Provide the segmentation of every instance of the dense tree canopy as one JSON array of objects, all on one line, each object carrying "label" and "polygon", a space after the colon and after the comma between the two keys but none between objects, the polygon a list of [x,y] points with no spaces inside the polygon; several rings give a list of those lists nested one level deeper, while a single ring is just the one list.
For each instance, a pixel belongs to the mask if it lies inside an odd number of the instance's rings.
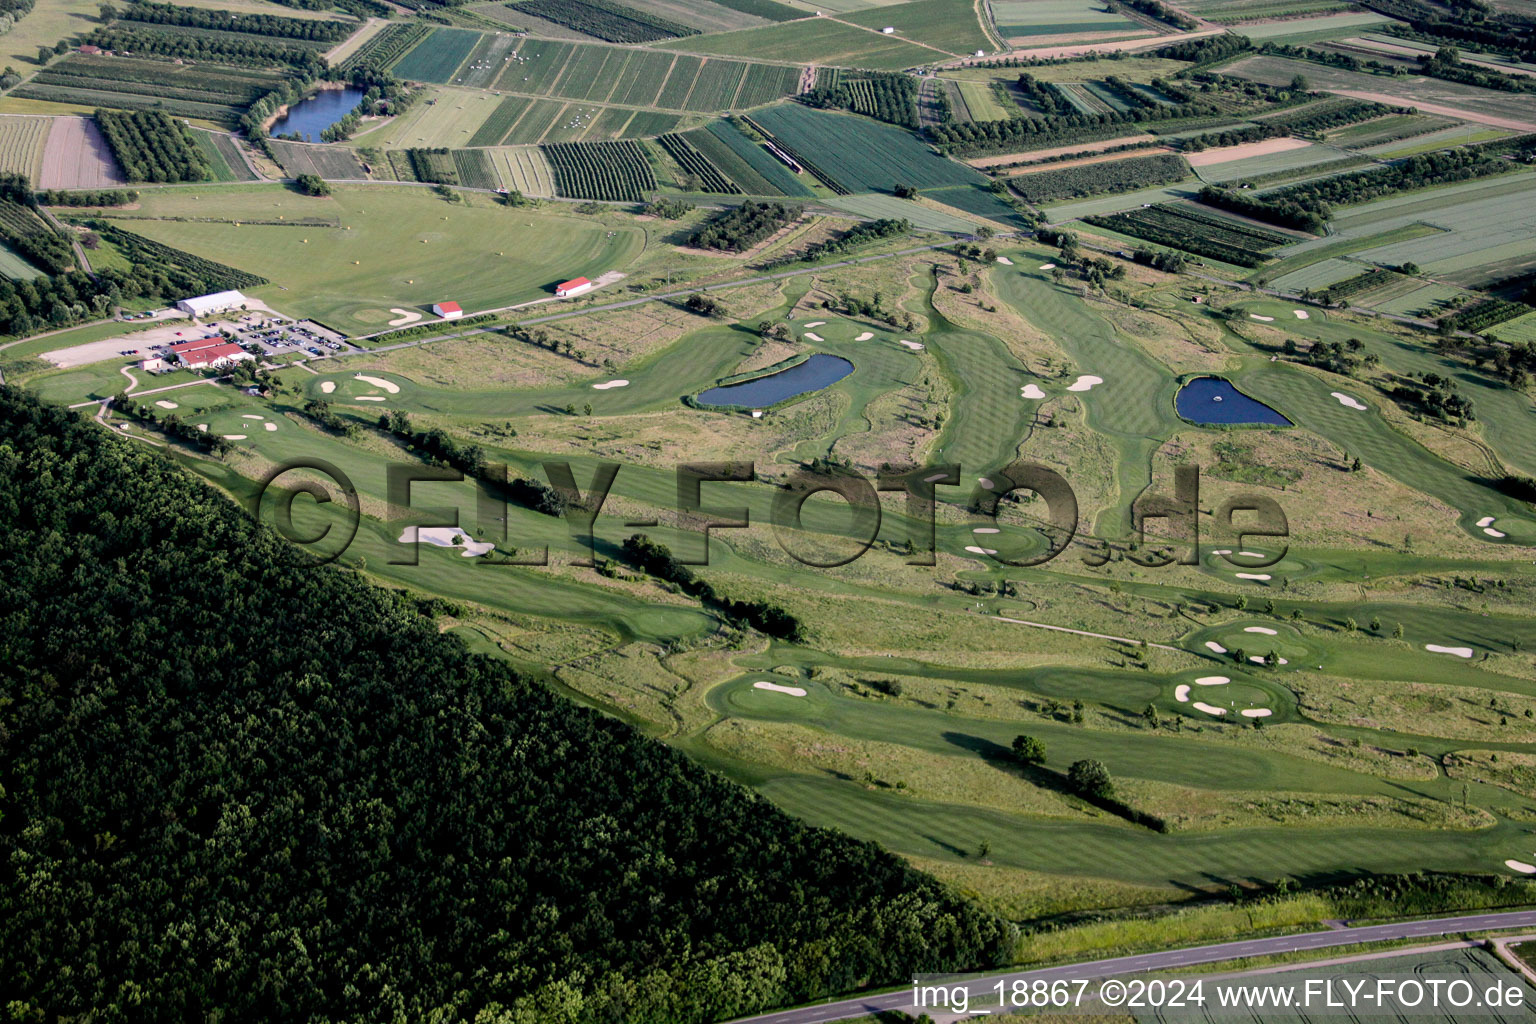
[{"label": "dense tree canopy", "polygon": [[806,826],[623,724],[568,702],[444,636],[409,596],[377,588],[349,568],[307,566],[290,547],[158,453],[0,385],[0,993],[13,1020],[302,1021],[692,1022],[717,1019],[866,983],[996,963],[1010,940],[1006,927],[872,845]]}]

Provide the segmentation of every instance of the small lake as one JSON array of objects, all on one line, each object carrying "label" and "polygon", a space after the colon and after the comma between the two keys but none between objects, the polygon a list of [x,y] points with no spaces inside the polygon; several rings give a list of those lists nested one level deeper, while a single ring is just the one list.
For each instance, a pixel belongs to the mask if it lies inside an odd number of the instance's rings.
[{"label": "small lake", "polygon": [[698,395],[696,401],[702,406],[744,406],[754,408],[765,408],[793,397],[821,389],[845,377],[853,371],[855,365],[841,357],[824,354],[814,354],[803,362],[778,372],[738,383],[708,389]]},{"label": "small lake", "polygon": [[295,134],[310,142],[318,142],[322,131],[338,121],[357,106],[365,96],[365,90],[349,87],[323,90],[290,106],[287,112],[273,123],[268,131],[271,136]]},{"label": "small lake", "polygon": [[1182,418],[1199,424],[1256,425],[1290,426],[1292,422],[1272,408],[1242,393],[1224,378],[1204,376],[1192,379],[1179,390],[1175,398],[1176,410]]}]

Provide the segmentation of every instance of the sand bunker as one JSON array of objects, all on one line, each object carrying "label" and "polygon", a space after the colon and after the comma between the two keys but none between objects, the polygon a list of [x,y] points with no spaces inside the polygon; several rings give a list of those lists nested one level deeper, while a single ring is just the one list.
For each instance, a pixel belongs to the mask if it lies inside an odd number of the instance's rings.
[{"label": "sand bunker", "polygon": [[1271,628],[1259,626],[1245,627],[1244,632],[1249,633],[1256,633],[1273,636],[1278,635],[1277,630]]},{"label": "sand bunker", "polygon": [[201,424],[197,424],[197,428],[202,431],[208,431],[208,424],[204,423],[199,423]]},{"label": "sand bunker", "polygon": [[980,527],[972,529],[974,534],[996,534],[1000,533],[999,528],[987,527]]},{"label": "sand bunker", "polygon": [[373,386],[377,387],[391,394],[397,394],[400,390],[399,386],[385,379],[374,376],[370,376],[362,374],[356,374],[355,378]]},{"label": "sand bunker", "polygon": [[1222,645],[1215,641],[1206,641],[1205,646],[1216,654],[1224,654],[1228,653],[1227,649]]},{"label": "sand bunker", "polygon": [[1528,863],[1512,859],[1504,861],[1506,866],[1515,871],[1527,874],[1536,874],[1536,866]]},{"label": "sand bunker", "polygon": [[266,417],[258,414],[242,414],[242,418],[250,420],[262,420]]},{"label": "sand bunker", "polygon": [[263,423],[264,429],[270,432],[276,431],[278,428],[276,423],[270,422]]},{"label": "sand bunker", "polygon": [[818,342],[823,342],[825,339],[813,332],[807,331],[804,335],[805,338]]},{"label": "sand bunker", "polygon": [[767,681],[761,680],[754,682],[753,688],[781,693],[796,697],[805,697],[807,692],[804,688],[782,685]]},{"label": "sand bunker", "polygon": [[1432,652],[1452,655],[1467,659],[1472,658],[1474,653],[1472,649],[1468,647],[1452,647],[1433,644],[1425,644],[1425,650]]},{"label": "sand bunker", "polygon": [[495,548],[494,543],[474,541],[463,529],[455,527],[423,527],[407,526],[403,531],[399,539],[399,543],[412,543],[421,542],[441,547],[460,547],[462,557],[472,557],[486,554]]},{"label": "sand bunker", "polygon": [[1243,717],[1252,718],[1263,718],[1271,716],[1273,712],[1272,710],[1263,708],[1244,709],[1240,713]]},{"label": "sand bunker", "polygon": [[1217,549],[1212,552],[1213,555],[1229,555],[1232,553],[1231,549]]},{"label": "sand bunker", "polygon": [[1256,314],[1250,314],[1251,318],[1258,321],[1269,322],[1273,322],[1274,317]]},{"label": "sand bunker", "polygon": [[384,396],[357,396],[356,400],[374,402],[382,402],[387,400]]},{"label": "sand bunker", "polygon": [[179,407],[177,403],[164,400],[157,400],[154,404],[160,408],[168,410],[173,410]]},{"label": "sand bunker", "polygon": [[1188,702],[1189,698],[1190,686],[1182,684],[1175,688],[1175,697],[1178,702]]},{"label": "sand bunker", "polygon": [[222,435],[225,440],[242,440],[247,439],[247,435],[239,434],[229,434],[227,435]]},{"label": "sand bunker", "polygon": [[1021,396],[1027,399],[1037,400],[1046,398],[1044,391],[1037,385],[1032,383],[1023,386],[1021,389]]},{"label": "sand bunker", "polygon": [[1235,574],[1236,578],[1248,580],[1261,581],[1269,581],[1272,577],[1268,574],[1262,574],[1244,573],[1240,572]]},{"label": "sand bunker", "polygon": [[1225,676],[1207,676],[1198,678],[1194,681],[1196,685],[1205,686],[1213,686],[1224,685],[1230,683],[1230,678]]},{"label": "sand bunker", "polygon": [[854,340],[856,341],[866,341],[874,337],[873,332],[866,331],[858,335]]},{"label": "sand bunker", "polygon": [[320,385],[321,392],[328,394],[334,392],[336,385],[334,381],[323,381]]},{"label": "sand bunker", "polygon": [[1080,375],[1073,384],[1068,386],[1066,390],[1070,392],[1087,392],[1097,385],[1103,383],[1103,378],[1093,375]]},{"label": "sand bunker", "polygon": [[994,483],[990,478],[984,477],[979,477],[978,480],[979,485],[989,490],[994,487]]},{"label": "sand bunker", "polygon": [[925,347],[923,344],[908,340],[903,339],[898,342],[912,351],[922,351]]},{"label": "sand bunker", "polygon": [[1301,309],[1296,309],[1292,311],[1297,318],[1303,320],[1309,320],[1309,312]]},{"label": "sand bunker", "polygon": [[1257,558],[1269,557],[1262,553],[1249,551],[1241,551],[1237,553],[1240,557]]},{"label": "sand bunker", "polygon": [[1494,522],[1496,517],[1492,516],[1485,516],[1479,520],[1476,524],[1479,527],[1485,528],[1489,526]]},{"label": "sand bunker", "polygon": [[804,326],[807,328],[815,328],[824,325],[827,321],[819,320],[817,321],[807,322]]},{"label": "sand bunker", "polygon": [[402,308],[391,308],[389,312],[397,314],[396,318],[389,321],[387,326],[396,327],[411,323],[422,318],[422,313]]},{"label": "sand bunker", "polygon": [[630,382],[626,379],[614,379],[603,383],[591,385],[595,390],[607,390],[615,388],[628,387]]},{"label": "sand bunker", "polygon": [[995,549],[990,549],[977,546],[967,546],[965,550],[971,553],[987,555],[993,555],[997,553]]},{"label": "sand bunker", "polygon": [[1217,716],[1226,714],[1227,709],[1219,707],[1203,702],[1194,702],[1193,707],[1208,714]]},{"label": "sand bunker", "polygon": [[924,478],[924,482],[929,483],[934,483],[946,479],[948,474],[944,473],[937,473]]},{"label": "sand bunker", "polygon": [[1056,264],[1052,263],[1048,263],[1040,265],[1039,270],[1051,270],[1056,268]]},{"label": "sand bunker", "polygon": [[1361,411],[1365,411],[1368,407],[1353,397],[1343,393],[1335,391],[1330,394],[1343,405],[1349,408]]},{"label": "sand bunker", "polygon": [[1008,266],[1013,266],[1013,260],[1003,256],[999,256],[995,259],[997,263]]},{"label": "sand bunker", "polygon": [[[1257,664],[1265,664],[1265,656],[1252,655],[1248,657],[1250,661]],[[1280,665],[1287,665],[1288,663],[1287,659],[1277,657],[1276,663]]]}]

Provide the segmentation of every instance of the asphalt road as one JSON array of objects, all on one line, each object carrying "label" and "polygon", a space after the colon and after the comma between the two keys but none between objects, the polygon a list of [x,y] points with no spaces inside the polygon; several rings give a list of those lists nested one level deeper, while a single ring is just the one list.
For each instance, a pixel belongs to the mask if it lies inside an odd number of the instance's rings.
[{"label": "asphalt road", "polygon": [[[1536,910],[1388,923],[1202,946],[1038,969],[993,974],[945,984],[950,988],[963,983],[976,1003],[985,1006],[981,1001],[1000,981],[1009,984],[1015,981],[1094,979],[1133,973],[1177,968],[1228,960],[1399,939],[1425,938],[1460,933],[1511,929],[1536,926]],[[732,1024],[822,1024],[861,1017],[878,1011],[901,1010],[913,1012],[911,989],[862,997],[740,1019]]]}]

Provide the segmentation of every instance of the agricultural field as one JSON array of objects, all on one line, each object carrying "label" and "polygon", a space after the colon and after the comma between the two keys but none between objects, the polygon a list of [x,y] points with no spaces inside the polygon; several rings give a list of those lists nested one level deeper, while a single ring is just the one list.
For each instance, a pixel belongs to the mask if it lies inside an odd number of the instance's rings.
[{"label": "agricultural field", "polygon": [[1046,164],[1040,169],[1016,175],[1009,179],[1009,185],[1029,202],[1036,204],[1051,201],[1158,186],[1183,180],[1190,175],[1190,168],[1183,157],[1171,154],[1158,154],[1099,160],[1056,168]]},{"label": "agricultural field", "polygon": [[[567,214],[562,210],[501,212],[489,208],[491,197],[450,205],[425,189],[335,186],[333,198],[322,202],[268,187],[212,186],[146,194],[130,225],[134,232],[270,279],[273,283],[254,294],[352,335],[384,330],[393,306],[422,307],[451,296],[471,311],[546,297],[560,276],[549,267],[579,268],[593,276],[631,263],[647,245],[644,231],[627,227],[612,235],[602,222]],[[277,218],[295,219],[323,214],[335,226],[283,226]],[[206,217],[216,209],[219,221],[191,223],[160,218]],[[456,253],[452,260],[432,256],[437,251]]]},{"label": "agricultural field", "polygon": [[764,196],[811,196],[813,192],[783,164],[771,155],[759,144],[745,135],[731,122],[720,120],[711,123],[704,128],[685,133],[683,137],[744,194]]},{"label": "agricultural field", "polygon": [[252,102],[273,89],[282,78],[280,73],[250,68],[235,68],[201,64],[172,64],[163,61],[75,54],[50,65],[11,93],[17,97],[55,102],[89,104],[126,109],[160,109],[167,113],[231,125]]},{"label": "agricultural field", "polygon": [[510,58],[494,84],[494,90],[530,96],[544,96],[625,106],[712,112],[758,106],[794,93],[798,86],[799,68],[683,55],[675,57],[667,52],[529,39]]},{"label": "agricultural field", "polygon": [[1104,42],[1153,34],[1148,29],[1123,15],[1106,11],[1103,7],[1086,0],[988,0],[997,32],[1012,45],[1027,43],[1043,44],[1065,42]]},{"label": "agricultural field", "polygon": [[48,134],[53,124],[53,119],[48,117],[18,115],[14,116],[0,116],[0,172],[26,175],[32,181],[39,181]]},{"label": "agricultural field", "polygon": [[[1330,145],[1305,144],[1275,152],[1265,153],[1199,166],[1200,176],[1207,181],[1220,183],[1262,178],[1287,172],[1301,173],[1310,167],[1329,164],[1348,158],[1350,153]],[[1208,151],[1204,156],[1215,156],[1221,151]]]},{"label": "agricultural field", "polygon": [[[1245,24],[1233,31],[1239,31],[1257,43],[1271,42],[1297,45],[1316,41],[1337,39],[1345,35],[1392,23],[1392,18],[1367,11],[1353,11],[1348,13],[1325,14],[1317,17],[1291,18],[1263,23]],[[1317,0],[1326,4],[1328,0]]]},{"label": "agricultural field", "polygon": [[240,153],[232,137],[226,134],[195,130],[192,136],[194,143],[208,166],[211,180],[217,182],[248,181],[256,177]]},{"label": "agricultural field", "polygon": [[332,145],[301,143],[273,140],[269,144],[276,155],[285,174],[290,177],[296,177],[302,174],[315,174],[330,180],[354,180],[368,177],[355,151]]},{"label": "agricultural field", "polygon": [[[656,16],[692,26],[704,33],[718,33],[770,24],[770,19],[754,14],[747,10],[738,10],[707,0],[627,0],[627,5]],[[797,16],[804,16],[796,12],[790,12]]]},{"label": "agricultural field", "polygon": [[898,183],[924,189],[967,185],[983,189],[987,180],[973,169],[938,156],[909,132],[853,115],[824,112],[792,104],[760,111],[753,119],[806,164],[815,164],[849,192],[890,191]]},{"label": "agricultural field", "polygon": [[500,147],[490,151],[492,159],[501,181],[501,186],[533,196],[555,196],[553,174],[541,151],[535,146]]},{"label": "agricultural field", "polygon": [[383,146],[414,147],[457,147],[471,145],[494,145],[493,141],[483,142],[475,141],[490,123],[500,123],[508,111],[522,109],[516,104],[528,102],[514,97],[499,98],[488,92],[454,87],[434,87],[402,115],[393,119],[380,128],[359,133],[349,142],[352,146],[375,148]]},{"label": "agricultural field", "polygon": [[[1490,268],[1505,260],[1520,259],[1536,251],[1536,213],[1530,204],[1536,196],[1536,172],[1522,172],[1490,180],[1476,181],[1393,197],[1335,210],[1330,236],[1290,246],[1281,253],[1288,260],[1320,252],[1336,253],[1345,245],[1356,259],[1387,266],[1413,261],[1426,271],[1468,288],[1487,282]],[[1393,238],[1393,233],[1407,231],[1409,237]]]},{"label": "agricultural field", "polygon": [[1532,112],[1527,98],[1521,95],[1502,93],[1422,76],[1386,77],[1351,71],[1283,57],[1264,55],[1243,58],[1225,67],[1223,73],[1271,85],[1288,85],[1297,74],[1305,76],[1313,88],[1388,104],[1414,106],[1422,113],[1451,117],[1519,131],[1536,131],[1536,113]]},{"label": "agricultural field", "polygon": [[437,28],[392,65],[390,71],[400,79],[437,84],[447,84],[453,81],[455,74],[481,41],[481,33],[463,29],[449,28]]},{"label": "agricultural field", "polygon": [[8,245],[0,241],[0,275],[11,280],[29,280],[44,276],[44,272],[32,264]]},{"label": "agricultural field", "polygon": [[548,144],[540,147],[552,171],[557,195],[569,198],[640,202],[657,184],[644,150],[634,141],[618,142]]},{"label": "agricultural field", "polygon": [[880,70],[896,70],[938,62],[953,57],[948,51],[836,21],[810,19],[672,42],[664,45],[671,49],[769,61],[789,61]]},{"label": "agricultural field", "polygon": [[56,117],[47,138],[37,184],[44,188],[78,188],[105,187],[123,184],[127,180],[96,123],[91,117]]},{"label": "agricultural field", "polygon": [[891,26],[901,38],[957,54],[966,55],[979,51],[996,50],[996,43],[980,24],[972,0],[912,0],[906,3],[847,14],[840,19],[865,28],[880,30]]}]

